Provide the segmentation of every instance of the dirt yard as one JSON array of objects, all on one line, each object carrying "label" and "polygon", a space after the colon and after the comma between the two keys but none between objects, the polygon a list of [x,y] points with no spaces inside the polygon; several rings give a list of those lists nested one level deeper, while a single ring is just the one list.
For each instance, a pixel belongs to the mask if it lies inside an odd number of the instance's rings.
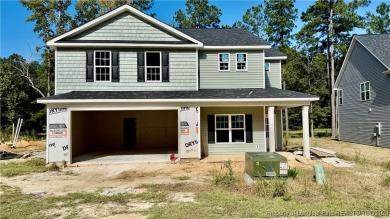
[{"label": "dirt yard", "polygon": [[[342,203],[347,210],[356,210],[379,211],[379,216],[389,216],[390,210],[390,185],[383,185],[383,177],[390,176],[390,168],[386,167],[387,162],[390,163],[390,150],[386,149],[354,144],[337,142],[327,139],[313,140],[313,145],[337,151],[344,159],[348,158],[356,163],[356,167],[344,169],[336,168],[327,164],[325,166],[330,187],[319,187],[312,179],[312,165],[320,161],[310,161],[308,165],[297,162],[291,154],[282,154],[288,157],[290,167],[297,167],[299,173],[296,180],[288,179],[287,194],[281,198],[264,197],[259,193],[260,189],[247,186],[242,180],[244,172],[244,156],[211,156],[200,161],[194,160],[190,161],[155,163],[104,164],[100,165],[72,165],[57,171],[51,171],[11,177],[0,176],[0,197],[17,199],[13,202],[24,203],[14,207],[6,202],[2,203],[3,215],[16,218],[22,216],[30,218],[188,218],[188,214],[194,213],[192,218],[249,217],[283,217],[287,214],[269,214],[268,209],[274,212],[294,212],[301,208],[325,209],[333,212],[332,216],[340,216],[335,213]],[[215,184],[215,177],[217,172],[224,172],[223,163],[227,160],[231,160],[231,165],[237,180],[232,184],[221,186]],[[37,200],[42,204],[30,203],[26,204],[27,200]],[[264,209],[253,211],[249,207]],[[300,216],[290,213],[286,216]],[[16,214],[18,206],[21,213]],[[318,202],[318,206],[313,205],[314,202]],[[258,206],[252,206],[255,202]],[[364,198],[368,200],[359,201]]]}]

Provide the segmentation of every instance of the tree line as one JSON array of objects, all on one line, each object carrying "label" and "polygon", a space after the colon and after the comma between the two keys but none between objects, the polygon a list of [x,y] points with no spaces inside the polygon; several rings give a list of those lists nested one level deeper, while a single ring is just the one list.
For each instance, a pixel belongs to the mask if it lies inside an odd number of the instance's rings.
[{"label": "tree line", "polygon": [[[243,28],[271,43],[273,47],[277,48],[288,56],[287,60],[283,62],[283,79],[286,85],[286,89],[309,93],[320,97],[320,101],[315,102],[312,107],[311,117],[316,128],[330,127],[330,90],[328,66],[329,60],[328,52],[329,44],[329,22],[333,19],[334,41],[335,73],[338,73],[348,48],[354,28],[363,28],[368,33],[390,33],[390,4],[382,3],[378,5],[375,12],[368,12],[364,15],[359,15],[358,10],[369,5],[370,0],[335,0],[332,5],[334,12],[331,18],[329,13],[330,5],[329,1],[319,0],[313,2],[300,16],[295,5],[295,0],[266,0],[262,3],[248,8],[242,18],[231,25],[221,25],[222,10],[216,6],[210,4],[208,0],[186,0],[186,9],[176,11],[170,23],[172,27],[189,28]],[[44,105],[35,103],[37,98],[48,96],[54,94],[54,51],[45,45],[46,42],[61,34],[86,23],[125,4],[129,5],[152,16],[157,15],[149,12],[154,4],[154,0],[78,0],[74,5],[74,15],[70,15],[71,0],[20,0],[21,4],[32,13],[25,21],[35,23],[33,31],[42,39],[42,45],[36,45],[36,52],[41,54],[41,62],[16,54],[1,59],[0,73],[1,113],[0,127],[2,132],[7,134],[11,132],[13,122],[22,117],[26,122],[22,130],[26,134],[33,134],[44,131],[46,122]],[[301,128],[300,109],[290,109],[289,120],[290,128],[294,129]],[[294,33],[298,16],[303,23],[302,28]]]}]

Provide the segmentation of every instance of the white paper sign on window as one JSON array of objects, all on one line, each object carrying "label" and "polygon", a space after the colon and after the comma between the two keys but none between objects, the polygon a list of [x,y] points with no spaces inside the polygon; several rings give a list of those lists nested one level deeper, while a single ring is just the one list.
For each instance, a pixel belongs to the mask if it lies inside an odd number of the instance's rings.
[{"label": "white paper sign on window", "polygon": [[70,161],[69,144],[69,112],[67,108],[48,108],[48,137],[47,135],[48,146],[47,150],[48,156],[48,162],[60,162],[64,160],[66,161]]},{"label": "white paper sign on window", "polygon": [[200,142],[199,114],[200,107],[181,107],[180,112],[180,158],[199,158]]}]

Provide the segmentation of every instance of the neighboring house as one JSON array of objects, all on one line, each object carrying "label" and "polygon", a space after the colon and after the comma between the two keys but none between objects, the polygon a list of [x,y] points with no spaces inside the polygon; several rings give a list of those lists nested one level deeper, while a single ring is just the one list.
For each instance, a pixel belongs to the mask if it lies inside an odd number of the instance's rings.
[{"label": "neighboring house", "polygon": [[293,107],[302,107],[303,117],[305,157],[309,155],[308,118],[308,108],[311,102],[319,99],[315,96],[281,89],[281,60],[288,58],[272,48],[268,43],[244,30],[236,29],[175,29],[129,6],[123,6],[113,11],[47,42],[48,46],[55,49],[55,95],[39,99],[39,103],[47,104],[48,128],[47,162],[64,161],[70,162],[77,156],[90,152],[102,150],[110,150],[117,155],[121,150],[129,149],[135,153],[177,153],[180,158],[198,158],[212,154],[236,154],[251,151],[274,151],[283,147],[282,122],[281,109]]},{"label": "neighboring house", "polygon": [[376,35],[358,35],[354,36],[343,64],[335,84],[338,96],[337,100],[338,116],[338,122],[339,140],[390,148],[390,34],[378,34]]}]

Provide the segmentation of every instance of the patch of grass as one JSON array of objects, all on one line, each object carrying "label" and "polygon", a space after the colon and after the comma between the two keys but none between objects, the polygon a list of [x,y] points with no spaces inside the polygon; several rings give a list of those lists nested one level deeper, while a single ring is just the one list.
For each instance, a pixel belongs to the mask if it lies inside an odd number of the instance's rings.
[{"label": "patch of grass", "polygon": [[32,160],[28,160],[19,162],[13,162],[13,161],[8,163],[0,164],[0,171],[1,175],[8,177],[19,176],[17,175],[22,175],[39,172],[45,172],[49,169],[47,169],[45,161],[41,159],[30,159]]},{"label": "patch of grass", "polygon": [[388,162],[383,162],[382,165],[385,169],[385,170],[390,171],[390,161],[386,161]]},{"label": "patch of grass", "polygon": [[222,166],[220,171],[216,170],[213,171],[213,180],[216,185],[222,184],[224,185],[228,185],[232,184],[235,180],[233,168],[229,159],[228,161],[224,161],[223,166]]},{"label": "patch of grass", "polygon": [[75,176],[79,175],[76,173],[72,170],[66,170],[64,173],[66,175]]},{"label": "patch of grass", "polygon": [[268,178],[259,177],[258,181],[257,179],[255,186],[256,185],[258,190],[258,194],[262,197],[280,197],[285,195],[287,191],[287,182],[285,179],[276,177]]},{"label": "patch of grass", "polygon": [[288,171],[288,177],[294,179],[296,178],[299,172],[297,169],[298,168],[293,167],[295,168],[289,168]]},{"label": "patch of grass", "polygon": [[172,178],[174,179],[182,181],[189,180],[190,178],[190,176],[186,175],[181,175],[183,176],[179,176]]},{"label": "patch of grass", "polygon": [[382,181],[382,184],[387,187],[390,187],[390,175],[388,175],[384,177]]},{"label": "patch of grass", "polygon": [[[71,208],[71,214],[77,214],[74,209],[81,204],[102,204],[111,202],[125,205],[129,200],[136,199],[144,201],[159,203],[160,202],[165,202],[168,200],[166,192],[150,191],[136,194],[130,193],[120,194],[109,196],[104,196],[97,192],[89,193],[84,192],[72,193],[62,196],[54,196],[45,198],[38,196],[23,194],[19,188],[14,188],[0,183],[0,190],[2,193],[0,201],[0,218],[43,218],[42,212],[51,209],[58,209],[58,203],[62,203],[60,208]],[[67,215],[70,216],[75,216],[72,218],[78,217],[75,215]]]}]

